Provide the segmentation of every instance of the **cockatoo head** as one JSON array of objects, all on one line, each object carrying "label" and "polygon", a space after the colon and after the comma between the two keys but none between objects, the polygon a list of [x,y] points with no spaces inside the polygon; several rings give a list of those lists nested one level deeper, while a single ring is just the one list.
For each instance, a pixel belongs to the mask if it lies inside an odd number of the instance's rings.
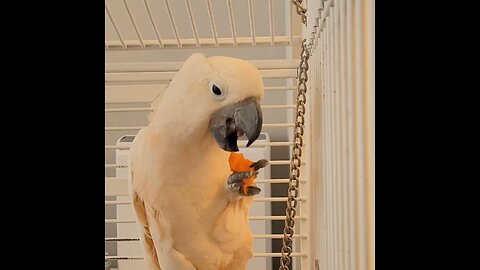
[{"label": "cockatoo head", "polygon": [[159,105],[168,110],[164,109],[162,119],[169,119],[169,125],[162,128],[172,128],[176,130],[179,137],[196,136],[202,138],[206,136],[213,138],[217,145],[225,151],[238,152],[237,138],[245,134],[248,138],[247,146],[251,145],[259,136],[263,121],[260,101],[264,94],[263,82],[259,71],[250,63],[241,59],[219,56],[207,57],[199,53],[194,53],[186,61],[169,85]]}]

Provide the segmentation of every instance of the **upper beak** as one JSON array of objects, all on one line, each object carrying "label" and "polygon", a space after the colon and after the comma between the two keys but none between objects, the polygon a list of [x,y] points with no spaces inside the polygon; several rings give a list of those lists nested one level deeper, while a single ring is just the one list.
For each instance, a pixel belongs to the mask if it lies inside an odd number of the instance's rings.
[{"label": "upper beak", "polygon": [[226,151],[235,152],[239,151],[237,143],[238,138],[244,134],[248,137],[247,147],[251,145],[258,137],[261,131],[263,120],[262,112],[258,98],[254,97],[250,97],[242,101],[224,107],[215,112],[210,120],[209,126],[213,136],[219,146]]}]

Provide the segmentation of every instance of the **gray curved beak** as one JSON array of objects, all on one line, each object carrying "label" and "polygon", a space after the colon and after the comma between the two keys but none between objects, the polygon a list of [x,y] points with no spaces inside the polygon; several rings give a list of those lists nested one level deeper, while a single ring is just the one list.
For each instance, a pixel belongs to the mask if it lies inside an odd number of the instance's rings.
[{"label": "gray curved beak", "polygon": [[223,107],[213,114],[210,120],[209,126],[212,134],[219,147],[226,151],[233,152],[239,151],[237,143],[238,138],[245,134],[247,136],[248,140],[246,147],[250,146],[258,137],[261,131],[263,120],[262,112],[258,98],[254,97],[249,97],[243,101]]}]

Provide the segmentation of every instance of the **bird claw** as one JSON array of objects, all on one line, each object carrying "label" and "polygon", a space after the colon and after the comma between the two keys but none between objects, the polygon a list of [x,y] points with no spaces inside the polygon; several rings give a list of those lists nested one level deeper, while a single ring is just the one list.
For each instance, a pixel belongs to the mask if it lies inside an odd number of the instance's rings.
[{"label": "bird claw", "polygon": [[246,184],[244,180],[258,175],[258,170],[268,165],[270,163],[265,159],[261,159],[251,164],[249,167],[255,170],[242,172],[233,173],[228,177],[227,182],[227,191],[243,196],[251,196],[259,194],[261,191],[261,189],[254,185],[248,186],[246,188],[246,193],[243,188]]},{"label": "bird claw", "polygon": [[269,164],[268,160],[262,159],[260,160],[259,160],[255,162],[250,165],[251,169],[253,167],[255,171],[258,171],[259,169],[264,167],[268,165]]},{"label": "bird claw", "polygon": [[243,172],[233,173],[229,176],[227,180],[227,184],[234,184],[243,183],[243,179],[249,178],[255,175],[255,177],[258,173],[259,172],[248,171],[247,172]]},{"label": "bird claw", "polygon": [[245,185],[244,180],[252,177],[258,175],[258,171],[249,171],[247,172],[243,172],[233,173],[228,177],[227,182],[227,190],[230,192],[245,196],[251,196],[260,193],[261,189],[255,186],[248,186],[247,189],[247,194],[244,194],[243,191],[242,187]]},{"label": "bird claw", "polygon": [[259,194],[261,191],[261,189],[256,186],[248,186],[247,188],[247,192],[246,196],[251,196]]}]

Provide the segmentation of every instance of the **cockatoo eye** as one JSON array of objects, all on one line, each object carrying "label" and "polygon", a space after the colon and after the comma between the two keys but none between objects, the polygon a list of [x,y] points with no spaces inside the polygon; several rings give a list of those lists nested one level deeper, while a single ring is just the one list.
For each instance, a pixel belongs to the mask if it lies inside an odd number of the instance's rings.
[{"label": "cockatoo eye", "polygon": [[222,86],[220,83],[216,82],[210,82],[209,87],[212,94],[214,98],[218,100],[222,100],[225,98],[226,94],[226,87]]},{"label": "cockatoo eye", "polygon": [[218,86],[214,84],[212,87],[212,91],[215,96],[221,96],[223,93]]}]

